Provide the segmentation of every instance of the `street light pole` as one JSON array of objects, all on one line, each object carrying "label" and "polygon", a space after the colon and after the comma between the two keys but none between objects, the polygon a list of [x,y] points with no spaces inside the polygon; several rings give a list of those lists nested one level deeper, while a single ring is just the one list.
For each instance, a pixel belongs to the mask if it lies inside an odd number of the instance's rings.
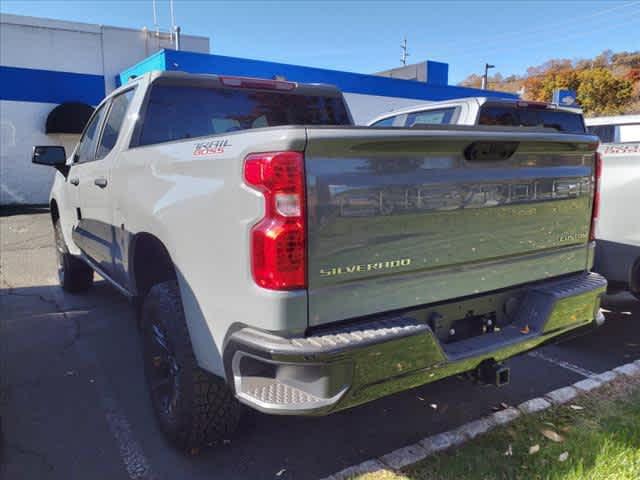
[{"label": "street light pole", "polygon": [[482,82],[481,89],[486,90],[488,86],[488,70],[496,67],[494,66],[496,65],[490,65],[492,64],[485,63],[484,74],[482,78]]}]

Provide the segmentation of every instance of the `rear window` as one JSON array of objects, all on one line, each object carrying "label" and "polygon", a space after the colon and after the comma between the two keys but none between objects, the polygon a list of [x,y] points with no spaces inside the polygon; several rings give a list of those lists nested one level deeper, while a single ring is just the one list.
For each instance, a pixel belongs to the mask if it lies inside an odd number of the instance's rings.
[{"label": "rear window", "polygon": [[138,145],[146,145],[262,127],[290,125],[351,125],[350,119],[341,96],[322,96],[304,95],[288,92],[263,91],[186,86],[154,85],[151,91]]},{"label": "rear window", "polygon": [[481,108],[478,123],[480,125],[485,125],[522,127],[542,127],[555,129],[561,132],[572,133],[585,133],[584,123],[581,115],[563,111],[538,108],[508,106],[486,105]]},{"label": "rear window", "polygon": [[598,136],[602,143],[615,143],[615,125],[598,125],[596,126],[586,126],[588,133]]}]

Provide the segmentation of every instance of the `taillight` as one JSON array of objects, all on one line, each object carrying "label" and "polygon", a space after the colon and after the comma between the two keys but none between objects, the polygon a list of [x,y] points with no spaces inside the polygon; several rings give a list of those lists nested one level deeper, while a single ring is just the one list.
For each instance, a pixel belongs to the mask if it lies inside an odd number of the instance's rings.
[{"label": "taillight", "polygon": [[599,214],[600,204],[600,198],[602,167],[602,158],[600,152],[595,152],[593,177],[594,193],[591,222],[589,240],[592,241],[596,239],[596,227]]},{"label": "taillight", "polygon": [[257,189],[263,194],[265,202],[265,216],[251,229],[251,260],[253,277],[256,283],[262,287],[275,290],[286,290],[306,288],[306,224],[304,160],[301,152],[288,151],[251,154],[245,158],[244,177],[247,184]]},{"label": "taillight", "polygon": [[297,83],[283,80],[274,80],[254,78],[244,77],[234,77],[222,76],[218,78],[222,84],[226,86],[239,88],[260,89],[277,90],[288,91],[293,90],[297,87]]}]

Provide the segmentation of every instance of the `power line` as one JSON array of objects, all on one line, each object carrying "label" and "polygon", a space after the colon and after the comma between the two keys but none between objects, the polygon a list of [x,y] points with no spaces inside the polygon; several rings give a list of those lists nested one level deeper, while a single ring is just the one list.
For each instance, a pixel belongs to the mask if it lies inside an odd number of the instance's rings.
[{"label": "power line", "polygon": [[640,4],[640,0],[626,3],[611,8],[607,8],[590,14],[574,18],[570,21],[548,23],[541,27],[527,30],[523,30],[499,33],[486,38],[482,45],[478,45],[469,49],[468,42],[460,42],[452,45],[463,47],[465,52],[473,51],[484,48],[489,44],[497,44],[501,42],[506,38],[514,38],[521,40],[522,38],[532,34],[544,32],[557,27],[562,27],[564,31],[573,24],[578,27],[584,29],[583,21],[589,19],[597,17],[619,10],[627,8]]},{"label": "power line", "polygon": [[[537,48],[541,45],[546,45],[561,42],[565,42],[572,39],[581,38],[599,34],[614,29],[620,28],[622,24],[611,24],[613,25],[604,26],[597,29],[588,29],[585,31],[572,35],[559,35],[554,38],[552,37],[533,42],[529,41],[518,45],[509,45],[504,48],[496,48],[485,50],[482,54],[495,56],[496,52],[505,52],[517,50],[527,50],[533,48]],[[640,14],[640,9],[631,13],[627,13],[625,18],[633,17]],[[459,56],[463,58],[470,56],[478,57],[478,54],[473,52],[468,52],[465,54]]]}]

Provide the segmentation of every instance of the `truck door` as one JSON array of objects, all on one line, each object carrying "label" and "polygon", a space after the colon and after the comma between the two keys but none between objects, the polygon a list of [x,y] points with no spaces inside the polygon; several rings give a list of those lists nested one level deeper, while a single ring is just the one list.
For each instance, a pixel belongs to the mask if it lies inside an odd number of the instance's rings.
[{"label": "truck door", "polygon": [[112,98],[103,108],[95,131],[87,129],[86,149],[80,144],[78,164],[73,166],[70,178],[78,183],[78,225],[74,231],[74,240],[81,250],[108,275],[114,280],[115,263],[120,262],[122,250],[117,239],[118,232],[113,222],[113,200],[111,180],[111,170],[117,153],[115,147],[133,92],[132,88]]}]

